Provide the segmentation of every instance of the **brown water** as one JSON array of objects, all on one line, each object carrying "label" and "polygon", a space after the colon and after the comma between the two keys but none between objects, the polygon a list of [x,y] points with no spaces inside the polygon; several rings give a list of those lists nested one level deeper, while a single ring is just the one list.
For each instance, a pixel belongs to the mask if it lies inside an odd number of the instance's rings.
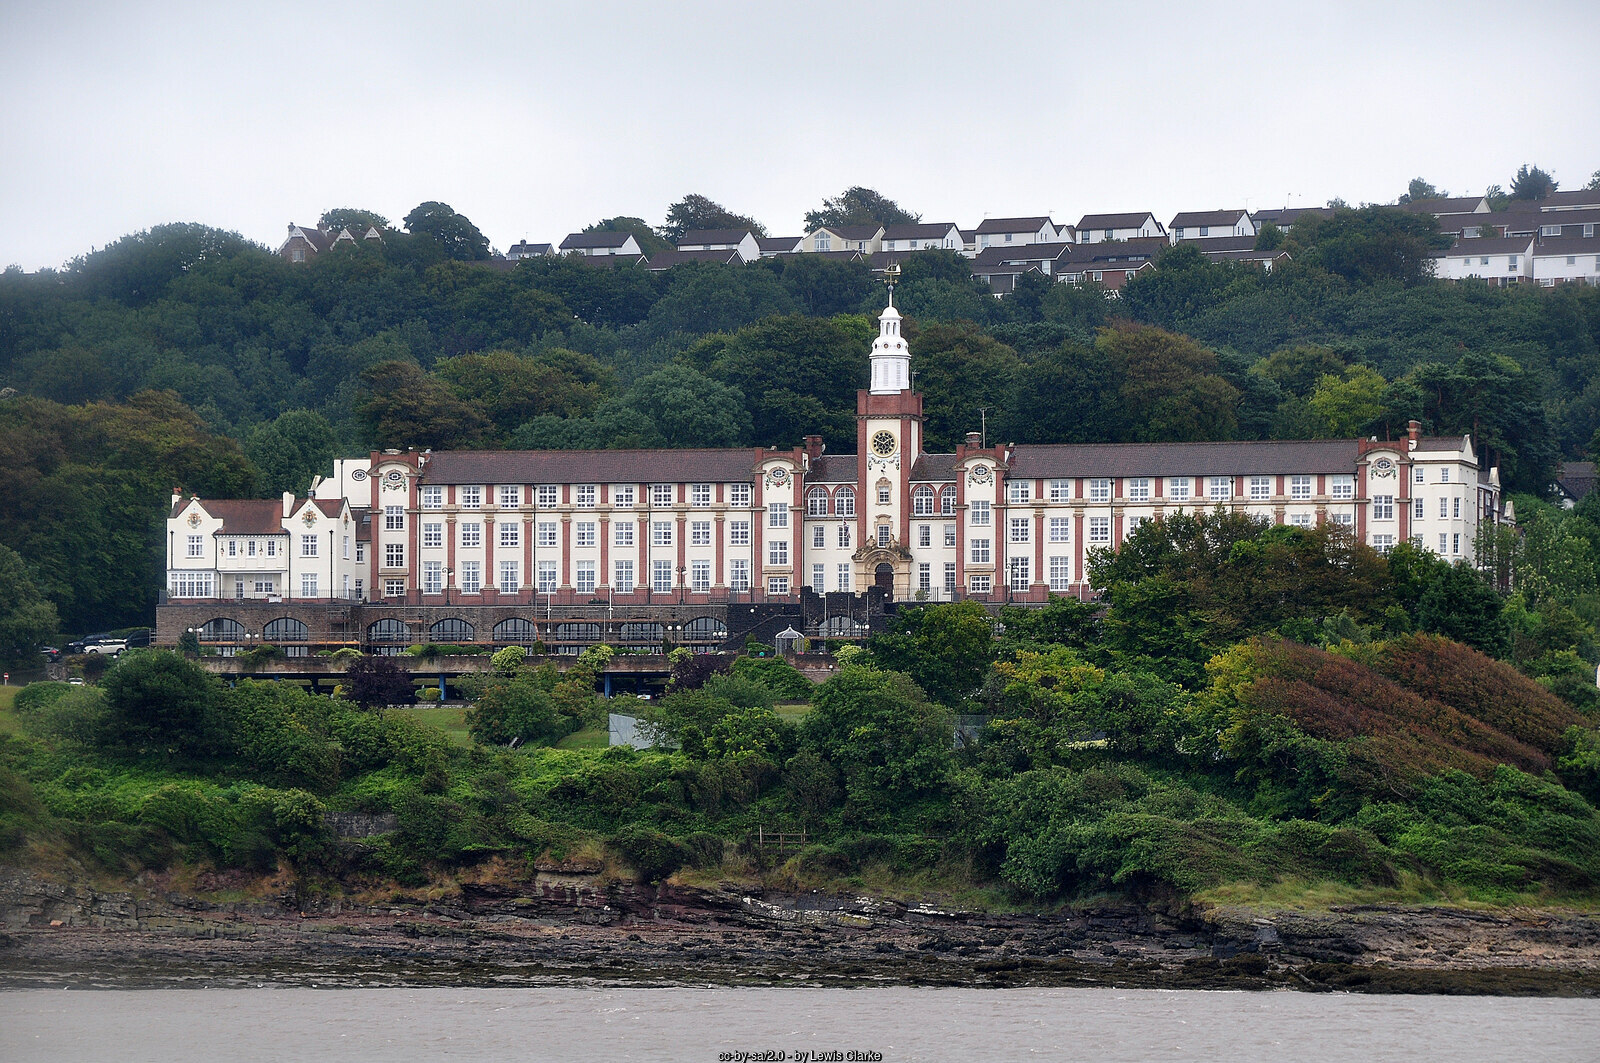
[{"label": "brown water", "polygon": [[1554,1063],[1600,1060],[1600,1000],[1087,989],[551,989],[256,989],[179,990],[24,990],[0,992],[0,1061],[215,1063],[226,1061],[332,1060],[389,1063],[407,1060],[580,1061],[637,1060],[721,1063],[764,1051],[788,1063],[880,1056],[884,1062],[1012,1060],[1204,1060],[1324,1063],[1428,1060]]}]

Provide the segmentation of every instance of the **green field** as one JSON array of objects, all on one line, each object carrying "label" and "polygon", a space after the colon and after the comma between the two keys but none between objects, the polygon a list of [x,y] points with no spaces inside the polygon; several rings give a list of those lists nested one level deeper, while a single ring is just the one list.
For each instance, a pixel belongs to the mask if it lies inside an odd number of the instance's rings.
[{"label": "green field", "polygon": [[459,705],[412,707],[388,710],[408,717],[444,733],[453,744],[465,747],[473,744],[464,718],[465,708]]},{"label": "green field", "polygon": [[0,733],[17,733],[20,729],[20,725],[13,711],[13,705],[20,686],[5,686],[0,688]]}]

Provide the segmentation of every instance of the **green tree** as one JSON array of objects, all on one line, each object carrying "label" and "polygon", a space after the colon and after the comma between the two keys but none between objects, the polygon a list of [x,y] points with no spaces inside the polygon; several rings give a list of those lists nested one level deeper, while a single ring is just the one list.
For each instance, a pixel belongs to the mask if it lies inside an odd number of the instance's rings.
[{"label": "green tree", "polygon": [[1451,365],[1431,362],[1417,366],[1406,378],[1421,400],[1420,416],[1437,434],[1471,434],[1474,445],[1481,448],[1486,465],[1499,466],[1502,484],[1509,490],[1541,494],[1551,481],[1558,456],[1555,440],[1536,375],[1506,356],[1469,351]]},{"label": "green tree", "polygon": [[1511,184],[1510,198],[1514,200],[1535,201],[1545,199],[1558,190],[1559,185],[1550,174],[1535,166],[1523,164],[1518,170]]},{"label": "green tree", "polygon": [[1403,204],[1426,201],[1441,198],[1448,196],[1447,192],[1442,191],[1419,176],[1411,180],[1406,193],[1399,197],[1398,203]]},{"label": "green tree", "polygon": [[1322,377],[1308,400],[1308,406],[1315,419],[1318,434],[1333,438],[1343,438],[1366,435],[1384,414],[1384,399],[1387,392],[1387,384],[1382,375],[1369,366],[1350,366],[1340,375],[1330,374]]},{"label": "green tree", "polygon": [[438,248],[444,258],[463,261],[484,260],[490,257],[489,240],[463,215],[459,214],[447,204],[435,201],[426,201],[415,208],[403,219],[407,231],[414,236],[425,238]]},{"label": "green tree", "polygon": [[1121,403],[1121,377],[1108,352],[1097,345],[1087,346],[1069,341],[1020,367],[1013,378],[1011,392],[1000,405],[999,419],[992,437],[1018,443],[1114,442],[1131,434],[1130,413]]},{"label": "green tree", "polygon": [[886,631],[873,635],[867,645],[877,666],[906,674],[937,702],[954,707],[962,704],[978,689],[995,654],[993,621],[982,605],[973,601],[922,606],[900,612]]},{"label": "green tree", "polygon": [[226,738],[226,721],[219,709],[222,690],[219,682],[197,664],[169,651],[130,651],[99,682],[107,712],[106,737],[110,744],[130,753],[174,759],[211,757],[220,751]]},{"label": "green tree", "polygon": [[954,724],[948,710],[932,702],[908,676],[899,673],[847,666],[822,686],[801,726],[803,746],[843,773],[848,801],[862,819],[895,810],[942,789],[950,771]]},{"label": "green tree", "polygon": [[921,214],[912,214],[874,190],[859,186],[854,186],[832,198],[825,198],[821,207],[805,215],[805,226],[808,231],[824,227],[876,224],[886,226],[894,224],[914,223],[920,221]]},{"label": "green tree", "polygon": [[673,245],[679,242],[687,231],[748,229],[758,236],[767,236],[766,228],[751,218],[733,213],[705,196],[691,193],[672,205],[667,212],[665,224],[658,230],[661,237]]},{"label": "green tree", "polygon": [[1473,647],[1490,656],[1504,658],[1510,655],[1510,632],[1503,612],[1504,600],[1464,562],[1442,568],[1430,580],[1416,607],[1416,620],[1421,630],[1442,635]]},{"label": "green tree", "polygon": [[623,397],[623,403],[649,418],[669,446],[731,447],[743,445],[751,435],[751,423],[744,396],[738,389],[721,384],[688,366],[672,364],[638,379]]},{"label": "green tree", "polygon": [[533,745],[551,745],[575,729],[575,721],[560,712],[551,690],[553,684],[538,675],[507,678],[497,677],[487,682],[466,712],[468,728],[474,739],[481,744],[505,745],[513,741]]},{"label": "green tree", "polygon": [[252,430],[245,441],[244,452],[258,471],[257,487],[264,497],[274,497],[289,491],[301,496],[307,495],[312,477],[321,474],[326,475],[340,449],[331,426],[321,414],[310,410],[298,409],[288,411]]},{"label": "green tree", "polygon": [[391,223],[388,218],[378,213],[357,208],[346,207],[332,209],[324,213],[319,220],[318,226],[326,231],[336,231],[349,227],[358,240],[362,238],[362,232],[369,228],[387,229]]},{"label": "green tree", "polygon": [[672,245],[656,233],[643,219],[629,216],[618,216],[601,220],[584,228],[584,233],[607,232],[623,232],[633,234],[642,252],[648,256],[664,250],[672,250]]},{"label": "green tree", "polygon": [[150,303],[161,296],[171,284],[205,264],[240,256],[268,256],[266,249],[244,239],[240,234],[199,224],[165,224],[124,237],[99,250],[74,260],[68,268],[68,277],[82,298],[111,298],[135,307]]},{"label": "green tree", "polygon": [[934,324],[907,334],[907,341],[913,351],[917,388],[924,393],[926,450],[951,452],[966,433],[979,427],[979,407],[998,408],[1014,394],[1014,386],[1023,365],[1015,351],[969,323]]},{"label": "green tree", "polygon": [[54,604],[45,598],[38,588],[30,568],[18,553],[4,544],[0,544],[0,661],[14,668],[20,665],[38,663],[38,646],[58,631],[58,619]]},{"label": "green tree", "polygon": [[1451,240],[1439,234],[1437,220],[1432,214],[1407,212],[1393,207],[1365,206],[1358,210],[1336,209],[1331,217],[1304,216],[1297,220],[1290,234],[1292,249],[1306,262],[1343,277],[1357,285],[1369,285],[1387,281],[1416,286],[1431,278],[1433,267],[1432,251],[1449,247]]},{"label": "green tree", "polygon": [[365,369],[361,375],[363,396],[356,405],[356,413],[363,423],[370,441],[381,447],[411,446],[444,449],[454,446],[472,446],[490,426],[488,420],[476,406],[457,397],[447,384],[426,374],[419,366],[408,362],[388,362]]},{"label": "green tree", "polygon": [[1241,393],[1217,372],[1219,365],[1216,355],[1187,337],[1145,326],[1120,324],[1104,330],[1095,345],[1107,356],[1121,381],[1120,398],[1125,409],[1141,411],[1133,432],[1140,441],[1194,441],[1232,438],[1238,426],[1236,411]]}]

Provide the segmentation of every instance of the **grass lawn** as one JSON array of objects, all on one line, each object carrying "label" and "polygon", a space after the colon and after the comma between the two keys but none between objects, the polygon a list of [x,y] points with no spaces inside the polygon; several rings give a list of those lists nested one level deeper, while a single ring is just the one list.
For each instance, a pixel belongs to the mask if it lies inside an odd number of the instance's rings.
[{"label": "grass lawn", "polygon": [[13,711],[13,704],[21,686],[5,686],[0,688],[0,733],[17,733],[20,729],[20,724]]},{"label": "grass lawn", "polygon": [[581,749],[600,749],[607,748],[609,743],[609,729],[590,729],[576,732],[565,737],[557,743],[555,748],[564,750]]},{"label": "grass lawn", "polygon": [[777,702],[774,707],[775,714],[785,721],[792,724],[798,724],[801,720],[811,709],[811,704],[807,702]]},{"label": "grass lawn", "polygon": [[419,722],[443,732],[453,744],[464,746],[473,745],[464,717],[465,707],[457,705],[433,705],[429,706],[399,708],[391,710],[407,716]]}]

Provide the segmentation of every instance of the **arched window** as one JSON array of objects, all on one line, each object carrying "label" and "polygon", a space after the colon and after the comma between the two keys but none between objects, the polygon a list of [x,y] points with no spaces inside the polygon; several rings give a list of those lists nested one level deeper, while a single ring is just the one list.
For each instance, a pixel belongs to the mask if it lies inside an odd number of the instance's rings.
[{"label": "arched window", "polygon": [[309,640],[309,633],[307,625],[297,619],[285,617],[273,620],[264,626],[262,634],[263,640],[270,643],[285,642],[301,642]]},{"label": "arched window", "polygon": [[406,624],[399,620],[391,618],[386,618],[375,622],[367,627],[367,637],[369,641],[380,642],[409,642],[411,637],[409,629]]},{"label": "arched window", "polygon": [[813,486],[806,491],[806,516],[826,516],[828,511],[828,494],[827,489],[819,486]]},{"label": "arched window", "polygon": [[935,493],[932,487],[925,485],[919,485],[913,489],[912,496],[914,515],[921,516],[933,515],[935,506]]},{"label": "arched window", "polygon": [[628,644],[659,644],[664,638],[664,629],[660,623],[635,621],[623,623],[620,628],[619,641]]},{"label": "arched window", "polygon": [[475,638],[475,629],[473,625],[459,618],[447,618],[434,623],[429,629],[429,642],[452,643],[472,642]]},{"label": "arched window", "polygon": [[944,487],[940,493],[940,513],[947,516],[954,515],[956,504],[956,489],[953,485]]},{"label": "arched window", "polygon": [[841,486],[836,490],[834,502],[836,516],[851,517],[855,516],[856,496],[853,486]]},{"label": "arched window", "polygon": [[214,618],[198,629],[197,636],[201,642],[228,642],[243,641],[246,629],[237,621],[230,618]]},{"label": "arched window", "polygon": [[534,622],[520,618],[512,618],[499,622],[493,629],[493,638],[496,643],[506,643],[529,644],[538,640]]},{"label": "arched window", "polygon": [[713,617],[699,617],[688,622],[684,629],[685,641],[698,642],[721,641],[727,638],[728,630],[724,623]]},{"label": "arched window", "polygon": [[849,616],[832,616],[821,626],[822,636],[832,638],[849,638],[864,637],[870,633],[868,625]]}]

